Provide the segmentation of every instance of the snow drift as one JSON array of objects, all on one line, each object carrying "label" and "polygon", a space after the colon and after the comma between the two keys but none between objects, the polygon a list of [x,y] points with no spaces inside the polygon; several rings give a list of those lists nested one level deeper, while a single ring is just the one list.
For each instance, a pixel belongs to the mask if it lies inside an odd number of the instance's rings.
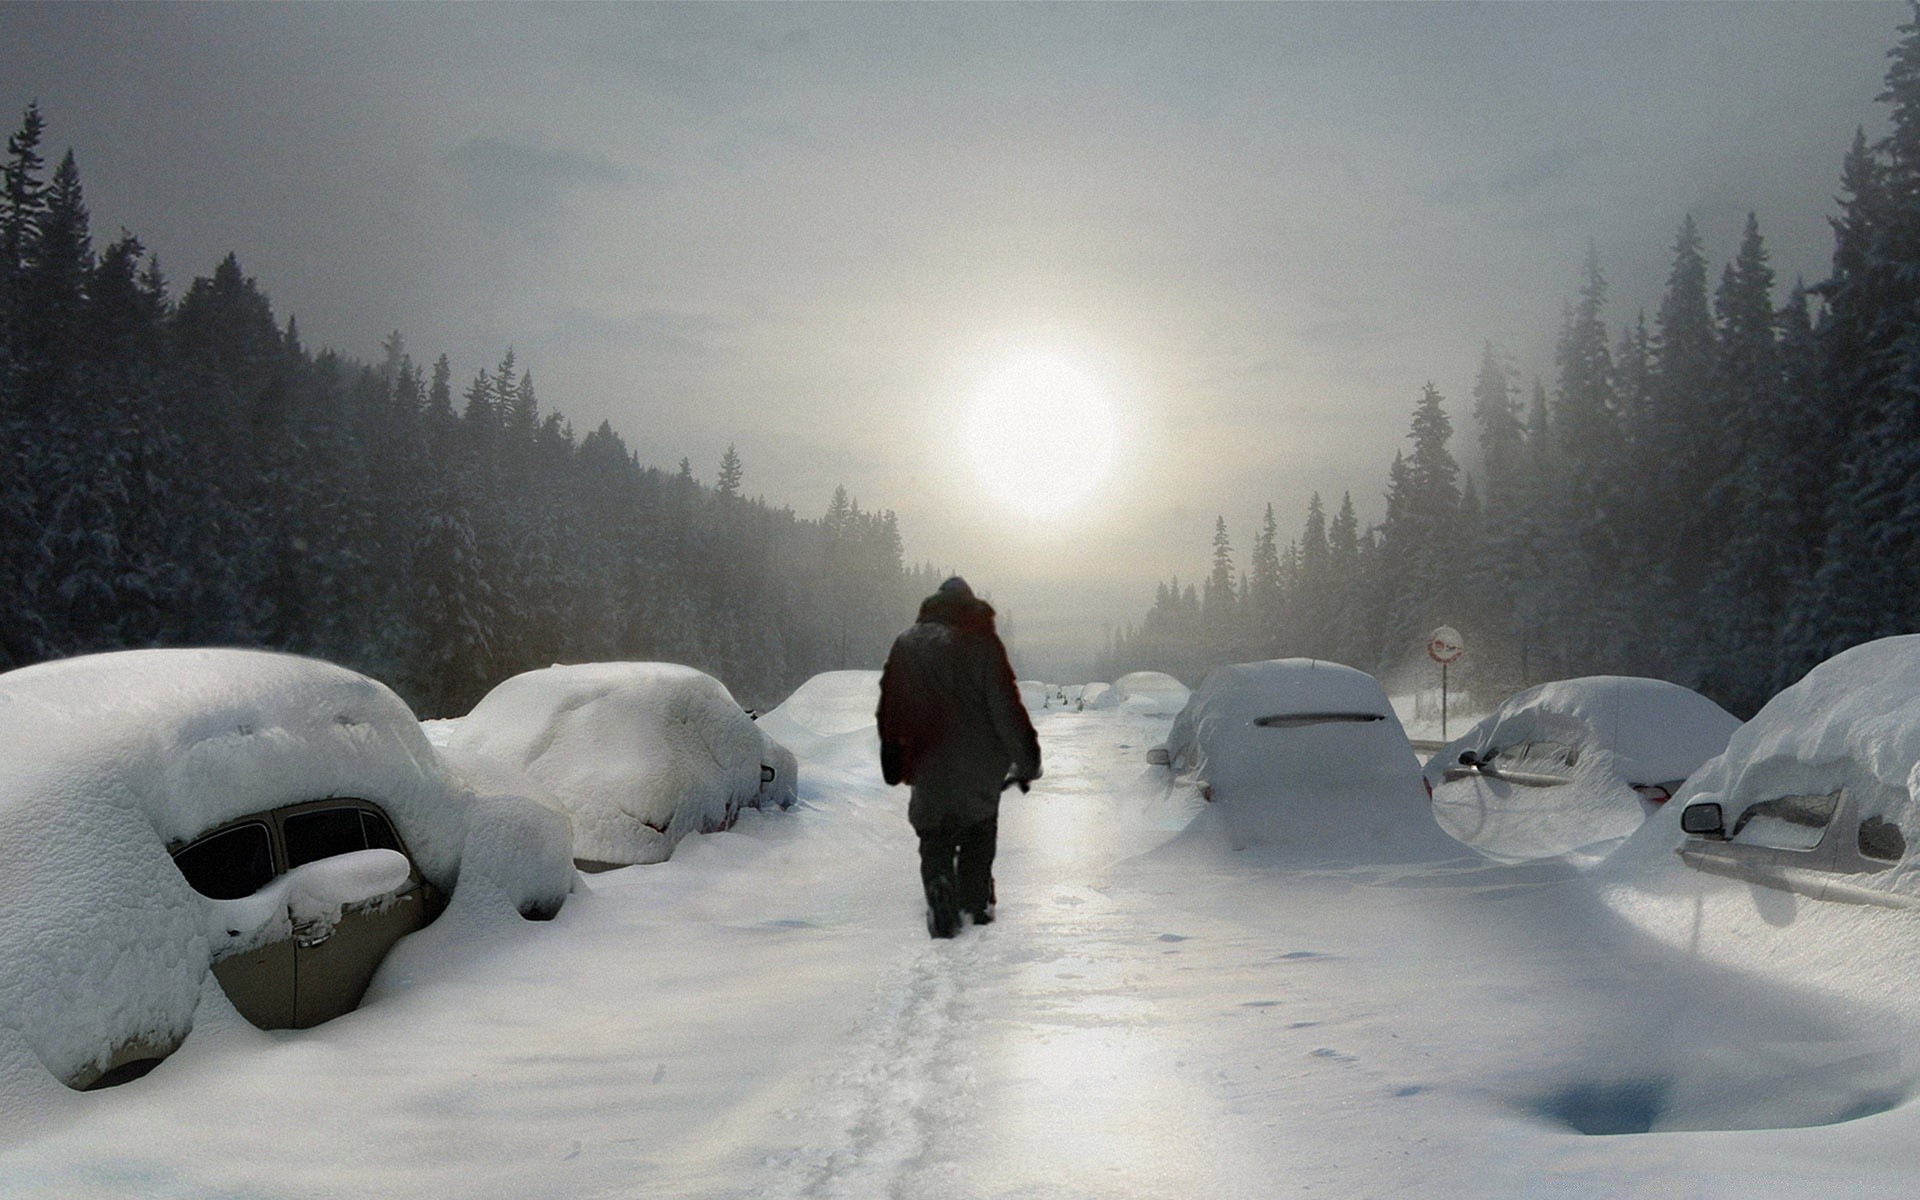
[{"label": "snow drift", "polygon": [[[524,800],[498,797],[482,802],[446,770],[403,701],[376,681],[329,663],[267,652],[207,649],[126,651],[40,664],[0,675],[0,882],[8,915],[0,928],[0,1026],[18,1035],[53,1075],[69,1080],[104,1062],[116,1048],[136,1040],[165,1053],[190,1031],[210,967],[212,902],[192,891],[168,851],[221,823],[279,806],[339,795],[375,801],[385,809],[426,879],[445,893],[487,886],[521,909],[557,910],[572,882],[564,820]],[[468,847],[491,840],[512,843],[476,862]]]},{"label": "snow drift", "polygon": [[1236,847],[1263,845],[1281,848],[1292,856],[1343,861],[1396,861],[1453,857],[1458,849],[1434,824],[1414,753],[1379,683],[1370,675],[1338,664],[1296,658],[1230,665],[1211,671],[1175,719],[1166,746],[1172,769],[1189,774],[1212,800],[1218,821]]},{"label": "snow drift", "polygon": [[[1676,684],[1649,678],[1598,676],[1545,683],[1516,694],[1429,759],[1424,775],[1432,788],[1435,818],[1450,835],[1496,860],[1519,861],[1567,855],[1594,862],[1638,829],[1658,800],[1724,749],[1740,722],[1706,697]],[[1462,766],[1462,753],[1484,766]]]},{"label": "snow drift", "polygon": [[446,757],[474,780],[511,790],[527,790],[572,817],[574,858],[585,863],[621,865],[664,861],[686,834],[730,828],[743,808],[786,807],[793,801],[795,757],[754,722],[719,681],[691,667],[664,663],[613,662],[551,667],[518,675],[501,683],[444,735]]}]

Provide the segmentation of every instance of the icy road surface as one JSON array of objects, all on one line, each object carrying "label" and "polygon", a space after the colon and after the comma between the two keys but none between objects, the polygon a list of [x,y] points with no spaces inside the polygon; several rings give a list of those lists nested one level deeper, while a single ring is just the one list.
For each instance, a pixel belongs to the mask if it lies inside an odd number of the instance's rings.
[{"label": "icy road surface", "polygon": [[593,876],[551,924],[445,919],[402,946],[361,1011],[313,1031],[268,1033],[207,1019],[177,1055],[144,1081],[67,1101],[52,1119],[0,1131],[0,1196],[477,1197],[1065,1198],[1908,1195],[1920,1154],[1910,1105],[1917,1033],[1907,1003],[1878,990],[1852,997],[1713,966],[1647,940],[1614,917],[1562,866],[1296,869],[1227,849],[1204,828],[1180,832],[1204,806],[1142,760],[1168,723],[1123,713],[1039,712],[1048,777],[1002,807],[999,922],[944,943],[926,938],[903,792],[883,788],[861,738],[844,739],[802,762],[802,809],[748,817],[739,832],[689,839],[670,862]]}]

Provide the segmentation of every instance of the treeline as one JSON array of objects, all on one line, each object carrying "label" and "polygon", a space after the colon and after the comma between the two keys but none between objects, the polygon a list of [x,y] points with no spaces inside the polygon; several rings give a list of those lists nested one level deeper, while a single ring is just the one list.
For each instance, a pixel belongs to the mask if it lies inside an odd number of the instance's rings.
[{"label": "treeline", "polygon": [[1414,409],[1409,450],[1396,455],[1388,476],[1384,520],[1361,529],[1348,497],[1331,518],[1315,496],[1299,535],[1281,539],[1270,508],[1245,568],[1237,571],[1224,519],[1216,524],[1211,572],[1199,586],[1165,583],[1144,621],[1111,639],[1106,672],[1158,666],[1191,679],[1219,662],[1284,655],[1320,656],[1389,675],[1419,660],[1426,633],[1443,622],[1461,630],[1469,647],[1463,679],[1492,700],[1539,680],[1600,672],[1658,676],[1696,687],[1743,716],[1823,659],[1863,640],[1920,629],[1920,6],[1892,53],[1885,93],[1893,131],[1874,143],[1858,132],[1844,161],[1830,277],[1814,285],[1793,284],[1782,303],[1758,222],[1750,216],[1736,254],[1711,287],[1700,233],[1689,216],[1672,242],[1672,265],[1657,312],[1608,328],[1605,278],[1593,252],[1561,328],[1550,379],[1530,383],[1488,346],[1472,394],[1480,474],[1465,478],[1450,450],[1451,421],[1431,384]]},{"label": "treeline", "polygon": [[95,252],[80,179],[70,150],[49,175],[40,151],[44,120],[34,106],[9,141],[0,187],[0,670],[79,652],[161,645],[253,645],[328,657],[390,682],[425,716],[458,715],[505,676],[559,661],[666,659],[698,666],[726,681],[744,703],[768,703],[817,670],[874,663],[936,577],[930,568],[907,569],[894,513],[862,511],[841,489],[822,519],[805,519],[742,494],[743,464],[731,446],[710,487],[697,482],[685,458],[675,473],[647,467],[607,422],[578,441],[560,413],[544,409],[512,351],[457,392],[446,356],[423,368],[394,334],[376,364],[307,349],[232,255],[174,299],[156,261],[130,233]]}]

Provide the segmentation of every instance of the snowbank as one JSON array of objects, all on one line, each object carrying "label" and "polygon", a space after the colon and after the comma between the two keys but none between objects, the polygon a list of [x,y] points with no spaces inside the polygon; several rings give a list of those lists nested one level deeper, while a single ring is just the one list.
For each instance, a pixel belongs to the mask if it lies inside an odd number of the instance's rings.
[{"label": "snowbank", "polygon": [[1347,861],[1396,861],[1453,858],[1458,848],[1434,825],[1414,753],[1377,680],[1361,671],[1331,663],[1297,658],[1226,666],[1211,672],[1175,720],[1166,745],[1175,770],[1188,772],[1210,795],[1219,822],[1235,846],[1277,846],[1295,857]]},{"label": "snowbank", "polygon": [[1139,671],[1123,675],[1109,687],[1101,689],[1086,701],[1087,707],[1104,711],[1117,710],[1137,715],[1158,716],[1171,716],[1179,712],[1192,694],[1186,686],[1170,675],[1153,671]]},{"label": "snowbank", "polygon": [[[213,951],[207,933],[215,902],[195,894],[172,862],[168,849],[229,820],[281,806],[333,796],[369,799],[384,807],[424,876],[443,891],[485,880],[517,906],[552,912],[566,895],[574,872],[542,848],[565,844],[564,821],[546,821],[524,801],[498,798],[487,809],[443,767],[406,705],[385,686],[341,667],[293,656],[241,650],[142,650],[50,662],[0,675],[0,884],[8,917],[0,926],[0,1025],[16,1031],[54,1075],[69,1080],[105,1062],[115,1048],[137,1039],[163,1054],[190,1031]],[[466,847],[499,819],[524,820],[524,829],[498,833],[513,849],[486,863],[465,861]]]},{"label": "snowbank", "polygon": [[[1724,749],[1740,722],[1708,699],[1682,686],[1649,678],[1598,676],[1545,683],[1517,694],[1430,758],[1424,772],[1433,789],[1435,818],[1450,835],[1495,859],[1517,861],[1568,855],[1591,862],[1598,859],[1641,826],[1659,793],[1634,790],[1664,786],[1669,792]],[[1464,752],[1493,763],[1485,772],[1463,769],[1459,758]]]},{"label": "snowbank", "polygon": [[663,862],[686,834],[731,828],[741,809],[790,805],[794,794],[795,758],[752,720],[719,681],[695,669],[674,664],[617,662],[552,667],[522,674],[500,684],[447,734],[444,753],[460,770],[494,788],[516,784],[572,817],[574,858],[586,862],[625,864]]}]

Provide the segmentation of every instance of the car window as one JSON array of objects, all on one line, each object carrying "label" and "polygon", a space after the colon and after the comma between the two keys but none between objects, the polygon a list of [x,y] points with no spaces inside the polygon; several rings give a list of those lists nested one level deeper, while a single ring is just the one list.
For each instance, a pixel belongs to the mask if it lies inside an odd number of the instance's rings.
[{"label": "car window", "polygon": [[1500,752],[1499,757],[1502,765],[1513,769],[1547,771],[1571,767],[1577,761],[1577,752],[1566,744],[1549,741],[1532,741],[1511,747]]},{"label": "car window", "polygon": [[196,892],[210,899],[221,900],[239,899],[251,895],[272,880],[275,875],[268,829],[263,823],[251,822],[209,835],[175,852],[173,858],[176,866]]},{"label": "car window", "polygon": [[363,808],[360,812],[367,849],[386,849],[404,853],[401,843],[389,822],[383,815]]},{"label": "car window", "polygon": [[1820,795],[1792,795],[1765,800],[1748,806],[1735,821],[1729,839],[1735,843],[1787,850],[1811,850],[1819,844],[1838,807],[1840,791]]},{"label": "car window", "polygon": [[310,810],[285,817],[283,823],[289,870],[331,856],[369,849],[369,840],[361,809],[357,807],[337,807]]}]

